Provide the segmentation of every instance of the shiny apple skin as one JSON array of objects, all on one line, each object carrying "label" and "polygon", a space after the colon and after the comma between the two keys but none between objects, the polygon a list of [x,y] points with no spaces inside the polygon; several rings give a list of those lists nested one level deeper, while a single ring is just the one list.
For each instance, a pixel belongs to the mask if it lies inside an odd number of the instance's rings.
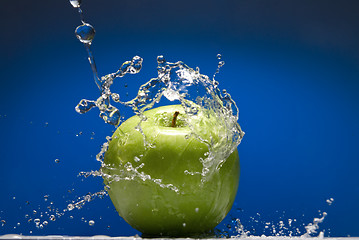
[{"label": "shiny apple skin", "polygon": [[[239,158],[237,149],[230,155],[220,169],[211,174],[206,181],[202,182],[200,173],[192,175],[184,172],[201,172],[203,166],[200,161],[208,151],[207,145],[193,137],[188,137],[191,132],[184,119],[180,120],[184,113],[182,105],[170,105],[149,110],[143,113],[148,120],[141,122],[141,127],[148,143],[152,143],[152,147],[145,146],[143,134],[135,128],[141,119],[137,116],[133,116],[118,127],[113,136],[106,153],[104,162],[107,167],[102,167],[102,171],[106,174],[122,176],[125,169],[124,165],[130,163],[132,167],[137,167],[143,163],[143,167],[139,168],[137,172],[142,172],[152,179],[143,180],[139,177],[114,181],[104,178],[104,183],[109,186],[108,193],[119,215],[134,228],[140,231],[146,236],[189,237],[198,236],[209,232],[224,219],[231,208],[237,192],[239,179]],[[179,126],[173,127],[168,125],[175,111],[180,111],[177,122]],[[202,130],[212,134],[214,129],[207,129],[204,125]],[[171,184],[176,188],[159,186]],[[155,183],[154,179],[161,179],[161,183]]]}]

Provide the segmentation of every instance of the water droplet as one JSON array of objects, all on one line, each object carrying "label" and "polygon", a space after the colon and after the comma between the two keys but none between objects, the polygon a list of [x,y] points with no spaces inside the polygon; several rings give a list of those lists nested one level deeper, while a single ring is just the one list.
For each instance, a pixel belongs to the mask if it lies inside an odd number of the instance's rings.
[{"label": "water droplet", "polygon": [[334,199],[332,198],[330,198],[326,200],[327,204],[330,205],[334,202]]},{"label": "water droplet", "polygon": [[55,159],[55,163],[59,163],[61,161],[59,159]]},{"label": "water droplet", "polygon": [[49,218],[51,221],[55,221],[56,219],[57,218],[53,215],[52,214]]},{"label": "water droplet", "polygon": [[40,223],[40,219],[34,219],[34,223],[36,223],[36,224]]},{"label": "water droplet", "polygon": [[217,58],[219,61],[222,57],[222,55],[221,54],[217,54]]},{"label": "water droplet", "polygon": [[1,220],[1,224],[3,227],[6,223],[6,221],[5,220]]},{"label": "water droplet", "polygon": [[86,23],[85,24],[78,26],[75,30],[75,34],[78,39],[83,43],[91,45],[89,44],[91,44],[93,39],[94,39],[95,34],[95,30],[90,24]]},{"label": "water droplet", "polygon": [[48,223],[47,221],[44,221],[43,224],[44,225],[46,226]]},{"label": "water droplet", "polygon": [[120,98],[120,95],[116,93],[112,93],[111,96],[113,100],[113,101],[118,102]]},{"label": "water droplet", "polygon": [[67,208],[70,212],[71,211],[76,207],[72,204],[68,204]]},{"label": "water droplet", "polygon": [[96,221],[90,220],[89,223],[90,226],[94,226],[95,222]]},{"label": "water droplet", "polygon": [[70,0],[71,5],[75,8],[79,8],[80,6],[82,1],[80,0]]},{"label": "water droplet", "polygon": [[84,201],[90,202],[92,200],[92,196],[88,194],[86,196],[85,194]]},{"label": "water droplet", "polygon": [[157,60],[158,64],[162,64],[166,62],[166,61],[163,55],[161,55],[157,57]]},{"label": "water droplet", "polygon": [[139,72],[141,70],[142,66],[143,59],[142,58],[138,56],[134,56],[132,60],[132,67],[130,71],[128,71],[132,74],[135,74]]},{"label": "water droplet", "polygon": [[[50,196],[46,195],[44,197],[44,201],[47,201],[49,197]],[[55,161],[56,163],[56,160]]]},{"label": "water droplet", "polygon": [[35,210],[33,210],[33,214],[36,214],[38,212]]},{"label": "water droplet", "polygon": [[95,101],[85,100],[87,99],[82,99],[79,103],[75,108],[76,112],[81,113],[79,114],[83,114],[87,112],[91,109],[96,106],[96,105]]},{"label": "water droplet", "polygon": [[195,208],[195,212],[198,213],[199,212],[199,208]]},{"label": "water droplet", "polygon": [[115,126],[119,124],[120,120],[120,113],[118,109],[114,108],[112,109],[106,109],[106,111],[100,113],[100,116],[105,122]]}]

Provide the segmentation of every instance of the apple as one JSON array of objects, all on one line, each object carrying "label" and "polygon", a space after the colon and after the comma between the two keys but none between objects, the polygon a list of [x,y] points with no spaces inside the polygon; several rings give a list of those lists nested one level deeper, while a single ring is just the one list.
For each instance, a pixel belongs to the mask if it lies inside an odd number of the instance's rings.
[{"label": "apple", "polygon": [[212,135],[220,130],[219,124],[215,127],[205,124],[212,121],[204,116],[198,116],[202,135],[208,139],[199,140],[193,135],[188,123],[188,118],[181,105],[170,105],[149,110],[143,113],[145,117],[139,128],[140,116],[133,116],[119,126],[113,135],[104,159],[102,170],[105,184],[111,199],[120,216],[134,228],[142,232],[144,236],[191,237],[208,233],[223,220],[231,208],[236,195],[239,179],[239,158],[237,149],[226,159],[218,159],[225,163],[220,168],[204,177],[202,173],[203,161],[208,155],[209,148],[205,141],[216,141],[217,137]]}]

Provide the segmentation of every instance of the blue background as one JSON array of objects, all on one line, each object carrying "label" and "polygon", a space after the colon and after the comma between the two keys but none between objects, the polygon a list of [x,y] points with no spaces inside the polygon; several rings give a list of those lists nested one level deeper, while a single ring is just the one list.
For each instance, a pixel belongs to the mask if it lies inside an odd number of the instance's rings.
[{"label": "blue background", "polygon": [[[100,75],[116,71],[120,64],[138,54],[144,58],[144,66],[140,74],[120,79],[117,84],[118,91],[133,97],[138,87],[156,75],[156,56],[162,54],[171,62],[181,60],[192,67],[199,67],[202,73],[212,76],[217,66],[216,54],[221,53],[226,63],[217,78],[221,88],[228,89],[240,109],[240,123],[246,134],[239,148],[241,163],[241,179],[236,202],[229,216],[219,228],[226,229],[225,225],[231,223],[231,217],[239,218],[246,229],[255,235],[270,234],[264,227],[266,222],[277,224],[282,220],[287,225],[289,219],[297,219],[294,225],[304,232],[304,226],[326,211],[329,215],[320,226],[327,236],[359,236],[359,125],[359,2],[355,0],[271,0],[206,0],[181,1],[147,0],[100,0],[84,0],[82,7],[86,19],[97,31],[93,48]],[[0,9],[0,196],[0,219],[7,222],[0,229],[0,234],[11,233],[41,235],[53,234],[129,236],[139,233],[127,225],[117,214],[108,197],[87,203],[81,210],[75,210],[51,222],[45,213],[49,205],[62,212],[70,201],[102,189],[102,179],[92,177],[85,179],[77,176],[80,171],[97,170],[100,164],[94,159],[101,145],[114,129],[99,118],[97,109],[83,115],[76,114],[74,107],[82,98],[96,99],[98,95],[83,46],[74,36],[74,29],[80,23],[78,14],[67,1],[2,1]],[[28,218],[46,220],[50,223],[40,230]],[[334,202],[330,207],[325,201],[332,196]],[[88,220],[95,220],[95,226],[89,226]],[[125,112],[125,117],[129,117],[131,112]]]}]

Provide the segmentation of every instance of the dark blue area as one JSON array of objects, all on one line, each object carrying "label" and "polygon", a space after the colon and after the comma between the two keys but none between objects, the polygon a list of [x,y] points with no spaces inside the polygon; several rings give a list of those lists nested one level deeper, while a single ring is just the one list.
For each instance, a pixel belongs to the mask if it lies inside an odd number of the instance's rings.
[{"label": "dark blue area", "polygon": [[[280,220],[297,219],[297,226],[304,232],[303,225],[322,215],[318,211],[326,211],[329,215],[320,226],[328,236],[359,236],[358,220],[359,208],[359,141],[359,94],[359,4],[356,0],[300,1],[231,0],[227,1],[149,1],[83,0],[84,17],[96,28],[93,49],[100,75],[116,71],[120,64],[136,55],[144,58],[144,66],[140,74],[119,79],[115,86],[129,93],[128,99],[134,96],[138,87],[156,75],[156,57],[162,53],[169,62],[181,60],[193,68],[198,66],[203,74],[212,76],[217,66],[216,54],[221,53],[226,63],[217,77],[221,88],[227,89],[239,106],[241,125],[246,134],[239,148],[241,163],[241,181],[235,205],[222,227],[231,222],[230,216],[241,219],[244,226],[254,234],[269,234],[264,227],[266,221],[277,224]],[[77,178],[79,172],[99,169],[99,163],[94,159],[106,137],[115,129],[105,124],[95,109],[84,115],[77,114],[73,108],[82,98],[97,99],[98,91],[92,77],[85,50],[74,36],[74,28],[80,24],[78,15],[67,1],[19,1],[4,2],[0,9],[0,79],[1,83],[0,92],[0,219],[7,223],[0,227],[0,235],[9,233],[41,235],[57,234],[70,235],[96,235],[125,236],[139,234],[118,216],[109,198],[93,200],[80,210],[74,210],[41,229],[27,219],[46,218],[47,207],[52,206],[62,212],[69,202],[87,194],[97,192],[103,189],[101,178]],[[331,207],[325,201],[330,198],[335,198]],[[124,111],[124,118],[131,116],[130,111]],[[95,226],[89,226],[88,220],[95,220]],[[49,195],[47,202],[43,195]]]}]

